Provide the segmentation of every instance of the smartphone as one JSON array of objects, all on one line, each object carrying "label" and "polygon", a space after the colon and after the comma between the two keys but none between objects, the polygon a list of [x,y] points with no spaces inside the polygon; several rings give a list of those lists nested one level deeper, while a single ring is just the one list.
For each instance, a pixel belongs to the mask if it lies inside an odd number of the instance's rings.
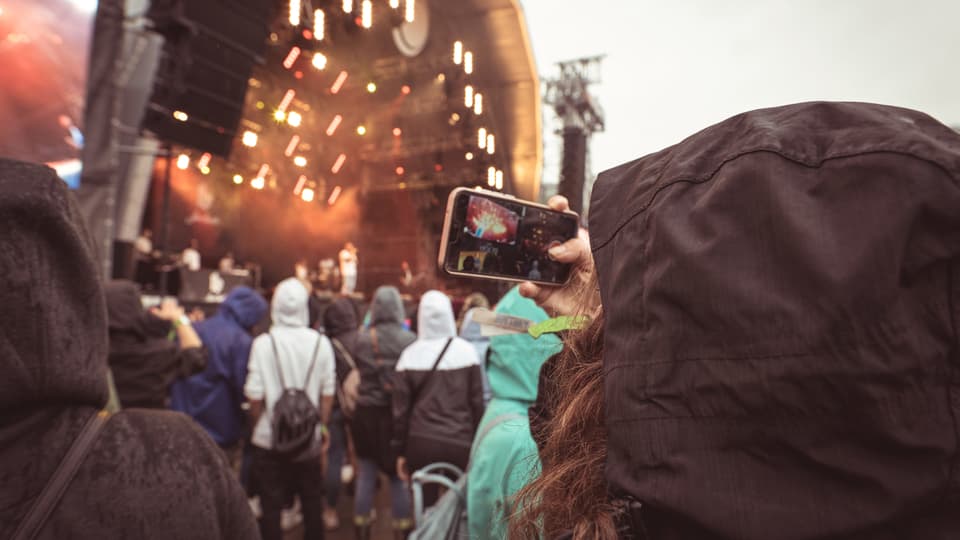
[{"label": "smartphone", "polygon": [[545,285],[558,286],[567,282],[572,266],[551,260],[547,252],[550,248],[578,236],[579,218],[575,213],[555,211],[543,205],[480,189],[458,188],[452,191],[448,199],[438,261],[441,269],[450,275],[509,281],[530,281]]}]

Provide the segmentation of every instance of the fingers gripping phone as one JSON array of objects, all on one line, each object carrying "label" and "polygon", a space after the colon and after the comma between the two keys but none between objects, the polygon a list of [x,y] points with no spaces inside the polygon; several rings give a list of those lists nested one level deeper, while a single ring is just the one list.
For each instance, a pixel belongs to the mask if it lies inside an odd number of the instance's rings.
[{"label": "fingers gripping phone", "polygon": [[577,236],[580,218],[574,213],[555,211],[546,206],[479,189],[458,188],[452,191],[448,199],[438,261],[441,269],[450,275],[508,281],[531,281],[539,284],[557,286],[564,284],[570,276],[571,265],[553,261],[548,254],[549,249]]}]

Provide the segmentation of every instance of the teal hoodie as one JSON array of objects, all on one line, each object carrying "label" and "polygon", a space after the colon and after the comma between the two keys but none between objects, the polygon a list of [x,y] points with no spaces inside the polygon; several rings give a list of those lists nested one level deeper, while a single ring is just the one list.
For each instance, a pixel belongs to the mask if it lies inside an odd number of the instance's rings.
[{"label": "teal hoodie", "polygon": [[[538,474],[540,465],[536,446],[529,429],[528,410],[537,397],[539,373],[542,365],[549,357],[560,351],[562,344],[555,334],[546,334],[535,340],[525,333],[492,337],[487,372],[493,396],[480,423],[477,434],[482,434],[485,426],[494,419],[505,414],[514,414],[520,416],[493,427],[475,446],[467,483],[468,522],[471,540],[505,538],[507,525],[504,510],[508,505],[509,498]],[[517,288],[512,288],[497,305],[495,311],[540,322],[548,318],[547,314],[532,301],[520,296]]]}]

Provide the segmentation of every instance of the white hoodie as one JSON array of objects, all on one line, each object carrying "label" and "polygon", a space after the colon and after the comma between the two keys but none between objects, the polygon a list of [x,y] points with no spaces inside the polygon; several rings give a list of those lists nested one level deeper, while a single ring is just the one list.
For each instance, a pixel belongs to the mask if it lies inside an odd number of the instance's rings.
[{"label": "white hoodie", "polygon": [[[335,389],[335,365],[332,347],[328,339],[308,327],[308,291],[296,278],[290,278],[277,285],[272,302],[272,326],[269,333],[261,335],[254,340],[251,349],[247,378],[244,390],[246,397],[251,400],[263,400],[266,406],[254,429],[252,441],[255,446],[265,449],[272,448],[272,432],[271,428],[272,410],[282,391],[278,370],[277,354],[285,387],[304,388],[310,400],[319,407],[321,396],[333,396]],[[316,354],[309,381],[304,381],[315,350]],[[270,338],[272,334],[276,345],[276,356]]]}]

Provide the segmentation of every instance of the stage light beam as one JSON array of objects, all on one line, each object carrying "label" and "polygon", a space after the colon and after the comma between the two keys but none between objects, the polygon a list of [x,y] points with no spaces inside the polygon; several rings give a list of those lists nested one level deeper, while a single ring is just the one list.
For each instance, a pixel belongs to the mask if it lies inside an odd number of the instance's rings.
[{"label": "stage light beam", "polygon": [[299,167],[305,167],[307,164],[307,159],[303,156],[295,156],[293,159],[294,164]]},{"label": "stage light beam", "polygon": [[371,28],[372,24],[372,0],[362,0],[361,5],[361,24],[363,28],[367,29]]},{"label": "stage light beam", "polygon": [[300,25],[301,4],[301,0],[289,0],[289,21],[291,25],[295,27]]},{"label": "stage light beam", "polygon": [[290,140],[284,152],[285,157],[290,157],[296,149],[299,144],[300,140],[300,135],[293,135]]},{"label": "stage light beam", "polygon": [[287,114],[287,122],[290,126],[295,127],[300,127],[302,120],[302,115],[296,111],[292,111]]},{"label": "stage light beam", "polygon": [[322,41],[325,36],[325,12],[321,9],[317,9],[314,11],[314,15],[313,22],[314,26],[313,30],[314,38],[318,41]]},{"label": "stage light beam", "polygon": [[497,170],[495,174],[495,187],[498,191],[503,189],[503,171],[501,170]]},{"label": "stage light beam", "polygon": [[334,174],[338,173],[344,164],[346,159],[346,154],[341,153],[332,167],[331,170]]},{"label": "stage light beam", "polygon": [[405,21],[408,23],[413,23],[415,19],[415,0],[406,0],[405,5]]},{"label": "stage light beam", "polygon": [[189,167],[190,161],[190,157],[186,154],[181,154],[177,157],[176,164],[177,168],[181,170],[185,170]]},{"label": "stage light beam", "polygon": [[329,136],[333,136],[338,127],[342,121],[342,116],[338,114],[331,120],[325,133]]},{"label": "stage light beam", "polygon": [[496,171],[495,167],[489,166],[487,172],[487,182],[488,186],[493,187],[495,186],[496,181],[495,177]]},{"label": "stage light beam", "polygon": [[342,4],[342,8],[343,12],[349,14],[353,12],[353,0],[343,0]]},{"label": "stage light beam", "polygon": [[242,136],[242,145],[252,148],[257,146],[258,140],[258,134],[255,132],[249,130],[245,130]]},{"label": "stage light beam", "polygon": [[286,69],[290,69],[294,64],[298,58],[301,52],[300,47],[294,46],[290,49],[288,54],[283,61],[283,65]]},{"label": "stage light beam", "polygon": [[177,110],[173,112],[173,117],[177,120],[181,122],[186,122],[189,118],[188,114],[186,112],[179,110]]},{"label": "stage light beam", "polygon": [[463,43],[460,41],[456,41],[453,46],[453,61],[455,65],[460,65],[463,61]]},{"label": "stage light beam", "polygon": [[304,188],[301,193],[301,199],[306,202],[313,202],[315,195],[315,191],[311,188]]},{"label": "stage light beam", "polygon": [[306,175],[301,175],[298,179],[296,186],[295,184],[294,193],[295,195],[299,195],[301,192],[307,181]]},{"label": "stage light beam", "polygon": [[495,139],[493,134],[487,134],[486,148],[487,152],[491,155],[495,153]]},{"label": "stage light beam", "polygon": [[463,63],[464,67],[464,72],[469,75],[473,73],[474,68],[473,57],[473,53],[469,51],[464,53]]},{"label": "stage light beam", "polygon": [[466,85],[464,89],[464,106],[470,108],[473,106],[474,88],[470,85]]},{"label": "stage light beam", "polygon": [[286,118],[286,114],[284,111],[280,110],[276,110],[273,115],[274,119],[278,122],[283,122]]},{"label": "stage light beam", "polygon": [[477,138],[478,143],[477,145],[480,149],[484,149],[486,145],[487,139],[487,131],[485,127],[479,128],[477,133],[478,139]]},{"label": "stage light beam", "polygon": [[474,115],[481,115],[483,111],[483,95],[480,93],[476,93],[474,96]]},{"label": "stage light beam", "polygon": [[342,190],[340,185],[334,187],[329,198],[327,202],[329,206],[332,206],[337,200]]},{"label": "stage light beam", "polygon": [[337,94],[340,90],[345,82],[348,76],[347,71],[341,71],[338,76],[333,85],[332,85],[330,90],[332,94]]}]

